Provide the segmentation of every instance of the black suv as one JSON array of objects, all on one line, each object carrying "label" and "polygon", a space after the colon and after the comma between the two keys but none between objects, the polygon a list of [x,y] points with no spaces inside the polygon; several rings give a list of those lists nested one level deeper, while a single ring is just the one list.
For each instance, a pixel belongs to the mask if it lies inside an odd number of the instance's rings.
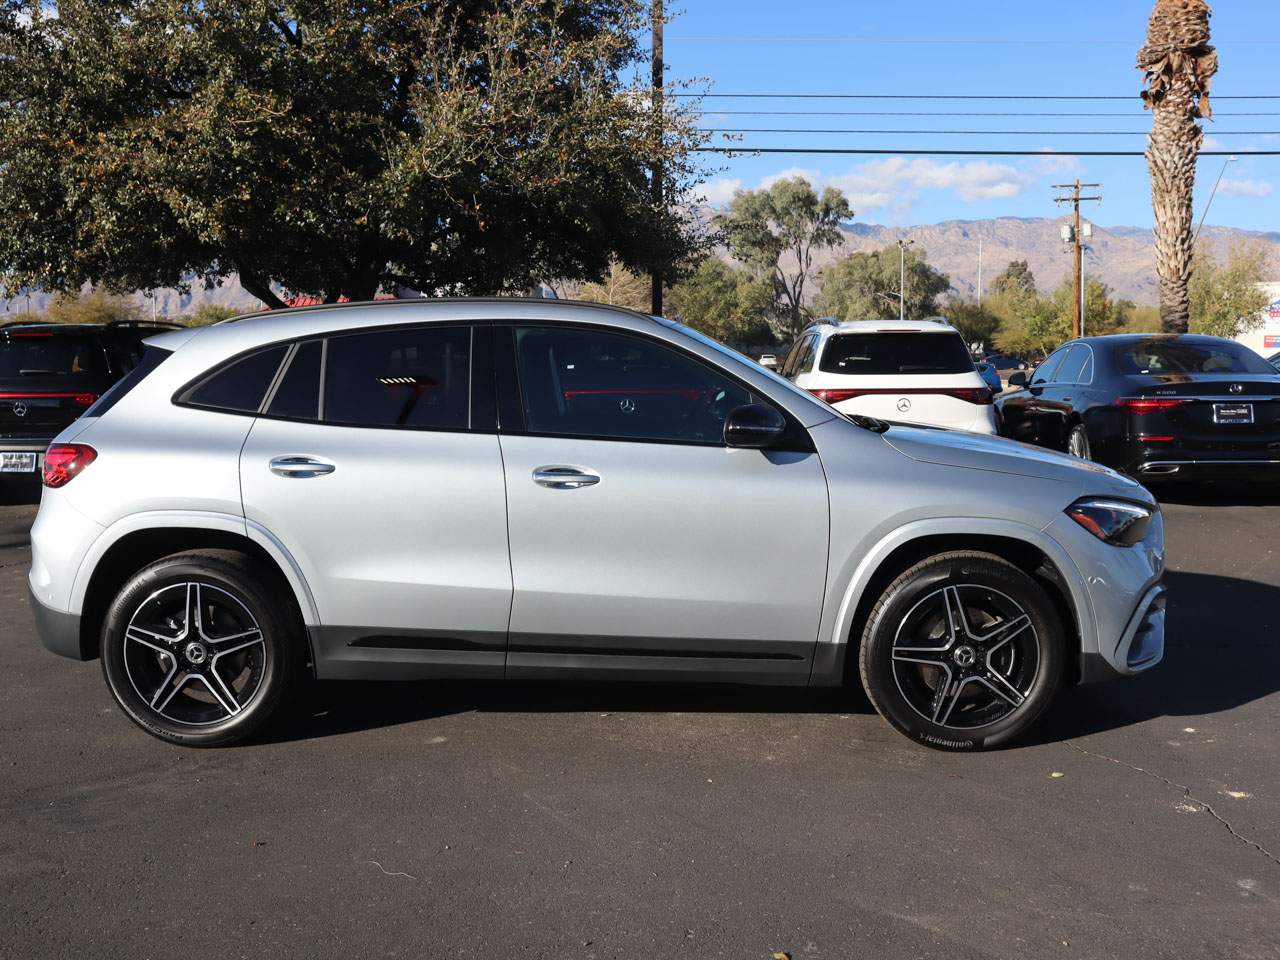
[{"label": "black suv", "polygon": [[28,474],[40,471],[44,452],[51,440],[95,402],[97,398],[140,361],[143,339],[177,325],[154,322],[128,321],[105,324],[60,324],[19,321],[0,325],[0,475]]}]

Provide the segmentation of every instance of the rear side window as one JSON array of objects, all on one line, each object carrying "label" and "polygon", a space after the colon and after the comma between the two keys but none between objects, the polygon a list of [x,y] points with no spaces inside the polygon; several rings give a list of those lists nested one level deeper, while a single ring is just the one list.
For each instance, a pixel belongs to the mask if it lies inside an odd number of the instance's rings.
[{"label": "rear side window", "polygon": [[179,398],[179,402],[228,412],[245,413],[257,413],[287,351],[287,345],[278,345],[242,357],[220,368],[189,389]]},{"label": "rear side window", "polygon": [[1120,360],[1122,373],[1139,375],[1173,373],[1190,374],[1273,374],[1273,368],[1256,353],[1232,341],[1198,342],[1174,339],[1153,339],[1140,341],[1130,346],[1121,353]]},{"label": "rear side window", "polygon": [[469,424],[471,328],[464,326],[432,326],[338,336],[328,339],[323,394],[323,420],[327,423],[355,426],[431,429],[466,429]]},{"label": "rear side window", "polygon": [[1082,345],[1071,347],[1056,373],[1055,380],[1060,383],[1067,384],[1074,384],[1079,380],[1082,369],[1089,356],[1090,350]]},{"label": "rear side window", "polygon": [[971,373],[976,369],[970,354],[959,334],[875,333],[870,334],[836,334],[829,338],[822,353],[820,368],[823,372],[846,375],[867,375],[880,376],[908,374],[913,375]]},{"label": "rear side window", "polygon": [[104,350],[97,336],[38,330],[8,332],[0,336],[0,378],[9,379],[44,376],[72,377],[83,376],[98,376],[106,372]]},{"label": "rear side window", "polygon": [[322,340],[303,342],[295,352],[270,402],[267,412],[269,416],[291,419],[317,420],[319,408],[323,346]]},{"label": "rear side window", "polygon": [[1047,358],[1033,373],[1031,381],[1035,385],[1050,382],[1054,377],[1058,368],[1062,363],[1068,351],[1059,350]]},{"label": "rear side window", "polygon": [[84,412],[83,417],[97,417],[104,414],[171,355],[170,351],[154,347],[147,347],[139,360],[126,375],[114,384],[93,404]]}]

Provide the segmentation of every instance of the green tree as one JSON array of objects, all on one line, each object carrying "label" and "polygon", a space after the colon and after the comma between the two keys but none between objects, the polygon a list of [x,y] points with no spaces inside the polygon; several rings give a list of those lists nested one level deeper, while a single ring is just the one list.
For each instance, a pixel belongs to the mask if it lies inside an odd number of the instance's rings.
[{"label": "green tree", "polygon": [[843,237],[840,225],[855,216],[846,198],[838,189],[828,187],[819,195],[807,180],[799,177],[779,180],[767,189],[736,193],[728,211],[716,219],[732,256],[744,264],[754,277],[771,285],[773,306],[769,315],[770,326],[778,340],[790,341],[804,328],[811,314],[806,304],[806,286],[813,276],[813,259],[816,251],[838,245]]},{"label": "green tree", "polygon": [[1000,317],[984,303],[956,300],[946,305],[941,314],[959,331],[966,343],[972,348],[986,348],[992,343],[1001,322]]},{"label": "green tree", "polygon": [[1037,295],[1036,281],[1027,261],[1011,261],[1005,269],[990,282],[987,293],[994,296],[1013,295],[1031,296]]},{"label": "green tree", "polygon": [[251,311],[242,310],[214,303],[206,303],[198,306],[192,312],[178,316],[177,321],[188,326],[203,326],[219,322]]},{"label": "green tree", "polygon": [[[9,290],[31,286],[72,291],[92,279],[122,290],[179,285],[193,274],[212,283],[237,272],[244,287],[272,308],[282,305],[271,284],[325,299],[366,299],[398,283],[420,291],[482,293],[519,290],[552,278],[596,279],[617,259],[630,267],[671,269],[700,244],[699,231],[681,200],[698,174],[690,148],[705,140],[692,123],[692,109],[671,97],[657,114],[645,89],[630,84],[647,56],[637,40],[648,28],[649,9],[641,0],[544,0],[515,3],[463,0],[439,3],[330,0],[61,0],[53,17],[40,0],[0,0],[0,271]],[[665,203],[654,202],[649,175],[655,164],[663,171]]]},{"label": "green tree", "polygon": [[1191,332],[1234,338],[1257,327],[1261,322],[1261,312],[1267,305],[1268,299],[1259,286],[1266,278],[1267,252],[1261,246],[1238,242],[1229,249],[1226,264],[1221,266],[1203,244],[1197,249],[1189,287]]},{"label": "green tree", "polygon": [[744,271],[734,269],[716,257],[707,257],[685,278],[670,288],[668,300],[672,315],[687,325],[713,338],[732,345],[743,346],[772,342],[774,338],[768,322],[772,301],[772,289],[769,284],[755,279]]},{"label": "green tree", "polygon": [[46,309],[41,319],[47,322],[62,323],[87,323],[100,324],[141,319],[142,311],[135,300],[109,292],[100,284],[87,291],[63,294],[53,299]]},{"label": "green tree", "polygon": [[[900,252],[896,244],[874,252],[860,252],[844,257],[825,266],[820,273],[821,292],[815,304],[816,313],[839,320],[894,319],[899,316]],[[905,253],[906,291],[905,312],[907,319],[918,319],[939,314],[937,298],[951,288],[949,277],[929,266],[923,253],[909,247]]]}]

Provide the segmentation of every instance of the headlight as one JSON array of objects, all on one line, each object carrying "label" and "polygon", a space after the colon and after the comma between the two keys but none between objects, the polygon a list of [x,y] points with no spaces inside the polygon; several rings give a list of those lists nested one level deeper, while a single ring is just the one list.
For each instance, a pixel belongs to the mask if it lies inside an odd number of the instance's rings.
[{"label": "headlight", "polygon": [[1099,539],[1117,546],[1131,546],[1143,540],[1154,512],[1153,508],[1126,501],[1101,498],[1085,498],[1075,502],[1065,510],[1066,514]]}]

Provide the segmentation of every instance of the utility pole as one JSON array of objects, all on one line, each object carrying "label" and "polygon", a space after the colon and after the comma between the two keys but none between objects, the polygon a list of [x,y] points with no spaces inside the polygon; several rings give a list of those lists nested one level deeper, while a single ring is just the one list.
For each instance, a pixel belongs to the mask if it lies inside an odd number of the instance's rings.
[{"label": "utility pole", "polygon": [[900,307],[900,320],[905,320],[905,248],[910,245],[914,244],[915,240],[906,240],[900,239],[897,241],[900,251],[900,289],[899,293]]},{"label": "utility pole", "polygon": [[1098,183],[1082,184],[1077,178],[1073,184],[1052,185],[1054,190],[1071,190],[1071,195],[1054,197],[1055,204],[1071,203],[1074,211],[1074,221],[1071,227],[1063,231],[1063,240],[1074,245],[1074,290],[1073,338],[1079,337],[1081,333],[1083,314],[1082,289],[1082,257],[1080,203],[1090,201],[1101,202],[1103,196],[1081,196],[1081,188],[1101,188],[1102,184]]},{"label": "utility pole", "polygon": [[[663,47],[663,29],[664,23],[663,0],[651,0],[651,17],[652,49],[651,62],[652,106],[655,134],[659,139],[663,136],[664,118],[663,92],[664,76]],[[661,316],[663,312],[662,271],[655,262],[651,272],[651,314]],[[663,202],[663,173],[661,163],[655,160],[651,170],[651,190],[655,213],[661,210]]]},{"label": "utility pole", "polygon": [[983,297],[983,240],[979,236],[978,255],[977,301],[981,305]]}]

